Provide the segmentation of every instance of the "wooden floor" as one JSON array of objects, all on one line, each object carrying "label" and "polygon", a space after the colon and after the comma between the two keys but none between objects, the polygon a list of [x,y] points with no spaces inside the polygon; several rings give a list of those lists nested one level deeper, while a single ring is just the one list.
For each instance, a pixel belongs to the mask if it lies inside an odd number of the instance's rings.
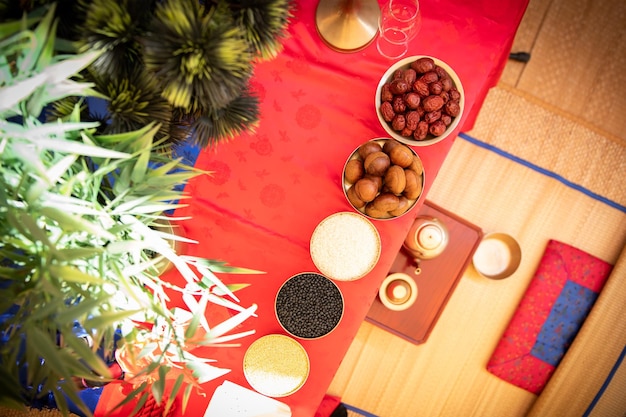
[{"label": "wooden floor", "polygon": [[[523,128],[506,130],[507,139],[538,150],[523,157],[565,177],[571,176],[600,196],[609,196],[614,206],[462,139],[457,139],[427,198],[478,225],[486,232],[501,231],[516,236],[523,250],[522,263],[514,275],[504,281],[491,281],[479,276],[471,267],[466,271],[427,342],[421,345],[414,345],[368,323],[363,323],[329,389],[329,393],[340,396],[345,402],[382,417],[502,417],[523,417],[531,408],[538,397],[494,377],[485,370],[485,365],[533,275],[549,238],[564,241],[614,264],[626,245],[626,212],[619,208],[626,206],[626,187],[623,180],[626,161],[626,5],[623,0],[531,0],[514,43],[513,52],[531,52],[529,63],[509,61],[498,86],[488,97],[483,108],[506,105],[527,116],[518,123],[524,127],[528,120],[547,123],[545,137],[525,133]],[[497,137],[500,126],[481,113],[470,135],[486,141]],[[552,136],[549,123],[558,123]]]}]

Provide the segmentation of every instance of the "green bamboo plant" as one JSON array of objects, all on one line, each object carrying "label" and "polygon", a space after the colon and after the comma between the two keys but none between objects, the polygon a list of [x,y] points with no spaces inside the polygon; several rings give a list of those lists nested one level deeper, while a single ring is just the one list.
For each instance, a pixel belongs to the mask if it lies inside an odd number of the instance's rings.
[{"label": "green bamboo plant", "polygon": [[[177,187],[197,175],[209,175],[168,158],[170,143],[154,122],[133,130],[102,133],[98,122],[82,122],[84,100],[89,96],[107,97],[94,89],[95,84],[83,82],[76,76],[103,55],[100,49],[76,55],[56,55],[54,7],[44,15],[0,24],[0,315],[0,404],[16,407],[52,393],[60,410],[68,414],[68,399],[91,415],[78,396],[79,388],[73,381],[105,383],[112,379],[106,360],[113,358],[141,364],[125,376],[135,389],[131,396],[138,400],[137,410],[151,394],[159,403],[165,396],[165,378],[175,378],[166,409],[180,391],[187,399],[193,388],[228,371],[214,366],[211,359],[194,356],[195,347],[222,344],[252,334],[253,330],[229,333],[256,312],[256,305],[242,307],[234,291],[246,285],[225,285],[215,274],[220,272],[254,274],[259,271],[233,267],[223,262],[180,255],[174,250],[176,241],[195,243],[176,233],[165,232],[159,225],[166,221],[176,224],[185,220],[163,214],[182,206],[185,196]],[[41,115],[50,104],[73,96],[73,105],[64,117],[46,121]],[[204,315],[209,302],[234,310],[236,315],[217,325]],[[164,280],[158,266],[165,257],[179,272],[181,284]],[[186,305],[172,309],[170,298],[176,293]],[[87,331],[87,339],[76,334],[77,323]]]}]

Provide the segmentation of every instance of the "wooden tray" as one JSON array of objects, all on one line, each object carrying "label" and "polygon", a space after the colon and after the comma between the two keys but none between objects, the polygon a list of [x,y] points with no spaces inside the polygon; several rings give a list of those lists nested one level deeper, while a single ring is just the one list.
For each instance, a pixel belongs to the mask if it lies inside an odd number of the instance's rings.
[{"label": "wooden tray", "polygon": [[427,339],[464,272],[471,260],[472,256],[483,236],[483,230],[452,213],[426,200],[417,215],[437,218],[445,224],[449,232],[449,240],[448,245],[442,254],[435,258],[420,261],[421,273],[416,276],[415,271],[417,264],[411,255],[402,247],[388,273],[404,272],[414,278],[418,288],[418,297],[414,304],[404,311],[392,311],[385,307],[377,295],[367,315],[365,320],[415,344],[425,343]]}]

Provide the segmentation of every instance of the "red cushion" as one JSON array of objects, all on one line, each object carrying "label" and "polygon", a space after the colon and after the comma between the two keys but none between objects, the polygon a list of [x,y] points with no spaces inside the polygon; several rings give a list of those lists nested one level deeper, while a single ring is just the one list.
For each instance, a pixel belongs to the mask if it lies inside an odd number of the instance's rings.
[{"label": "red cushion", "polygon": [[583,251],[558,241],[550,240],[541,259],[538,267],[521,301],[487,365],[487,371],[517,386],[536,394],[541,392],[567,350],[587,316],[612,269],[612,265]]}]

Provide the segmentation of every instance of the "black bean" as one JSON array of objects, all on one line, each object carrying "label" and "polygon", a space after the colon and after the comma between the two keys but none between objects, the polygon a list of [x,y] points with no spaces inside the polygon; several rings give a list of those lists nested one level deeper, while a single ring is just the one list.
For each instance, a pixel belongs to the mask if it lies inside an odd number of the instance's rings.
[{"label": "black bean", "polygon": [[343,297],[338,287],[329,279],[321,274],[313,273],[302,273],[288,279],[280,289],[276,298],[276,314],[280,323],[288,332],[297,337],[308,339],[321,337],[329,333],[338,325],[343,313]]}]

